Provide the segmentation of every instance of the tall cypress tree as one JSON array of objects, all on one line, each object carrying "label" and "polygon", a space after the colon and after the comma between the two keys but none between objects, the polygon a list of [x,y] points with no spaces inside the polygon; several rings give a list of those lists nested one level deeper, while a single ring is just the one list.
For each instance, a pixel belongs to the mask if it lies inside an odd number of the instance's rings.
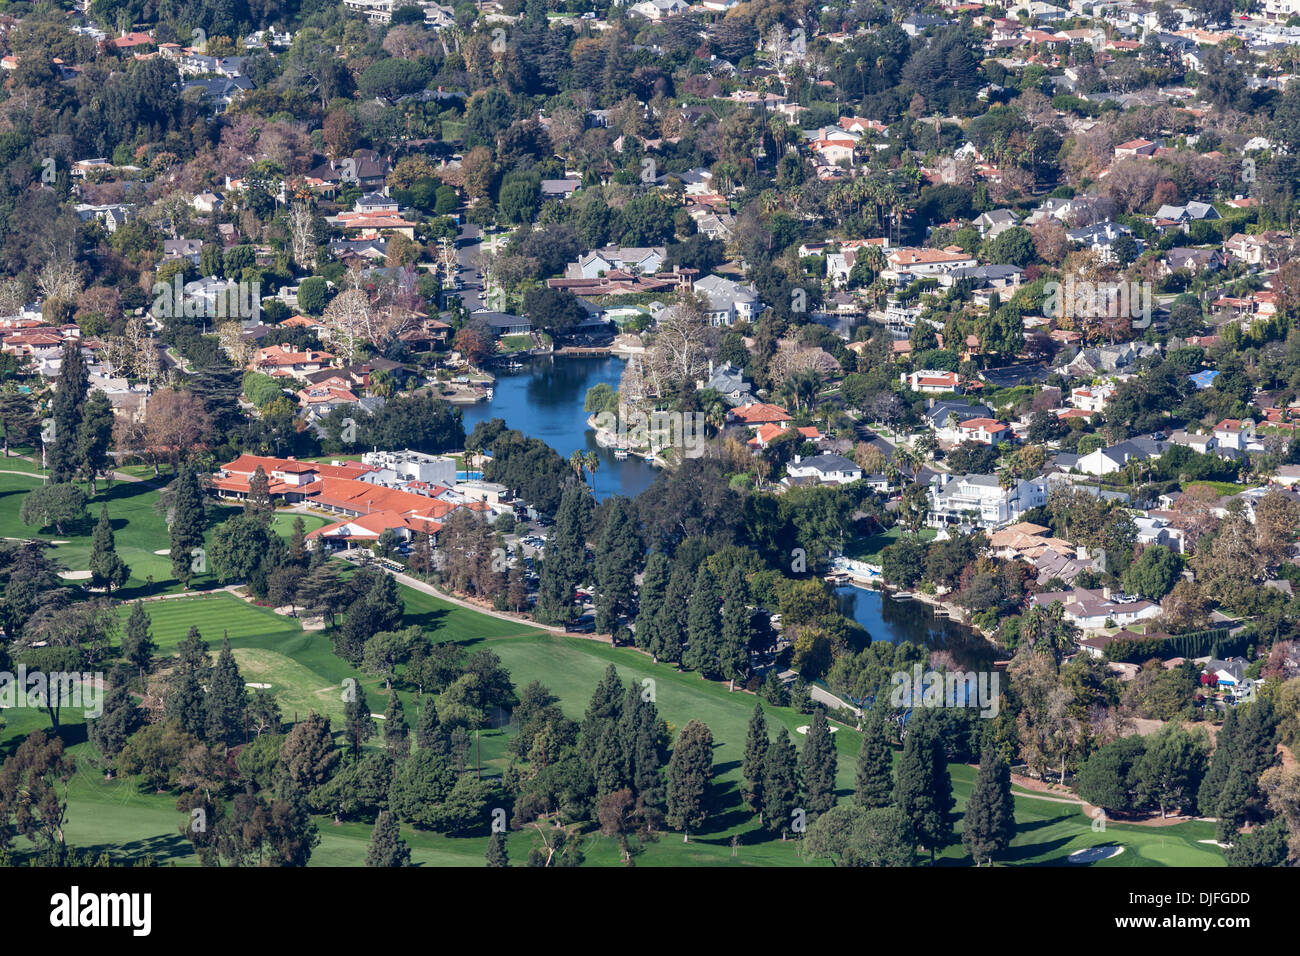
[{"label": "tall cypress tree", "polygon": [[752,638],[751,615],[748,605],[748,587],[738,567],[733,567],[724,582],[719,651],[719,663],[722,674],[729,682],[729,690],[734,691],[736,682],[747,680],[750,670],[749,646]]},{"label": "tall cypress tree", "polygon": [[416,747],[420,750],[428,749],[444,756],[450,754],[450,739],[448,730],[441,724],[434,700],[431,694],[423,697],[415,731]]},{"label": "tall cypress tree", "polygon": [[746,742],[742,764],[742,775],[745,782],[743,796],[750,809],[759,814],[761,824],[764,807],[764,791],[763,786],[767,752],[770,744],[765,716],[761,703],[756,703],[749,722]]},{"label": "tall cypress tree", "polygon": [[485,854],[487,867],[510,867],[505,834],[500,832],[494,832],[490,840]]},{"label": "tall cypress tree", "polygon": [[82,477],[90,482],[92,496],[97,493],[97,479],[109,466],[109,453],[112,443],[114,417],[111,403],[106,394],[97,390],[88,397],[81,411],[82,417],[78,427],[76,450],[77,467]]},{"label": "tall cypress tree", "polygon": [[660,720],[656,704],[646,698],[639,685],[633,684],[629,688],[628,697],[621,720],[621,734],[626,765],[626,780],[643,807],[658,807],[663,801],[662,757],[659,744]]},{"label": "tall cypress tree", "polygon": [[144,673],[150,669],[156,645],[151,636],[151,620],[141,602],[135,602],[127,621],[122,644],[122,656],[138,669],[143,684]]},{"label": "tall cypress tree", "polygon": [[191,625],[186,637],[178,644],[179,662],[169,681],[164,708],[166,717],[178,719],[183,730],[197,737],[204,738],[207,728],[207,702],[204,687],[211,669],[211,661],[207,644],[202,640],[198,627]]},{"label": "tall cypress tree", "polygon": [[800,758],[800,767],[804,786],[806,809],[809,813],[818,815],[830,809],[835,804],[835,788],[837,764],[837,751],[824,709],[818,706],[815,710],[806,735]]},{"label": "tall cypress tree", "polygon": [[353,757],[359,757],[361,746],[375,734],[376,730],[375,722],[363,687],[358,680],[353,686],[353,692],[349,695],[351,699],[345,701],[345,720],[346,748]]},{"label": "tall cypress tree", "polygon": [[684,842],[689,842],[689,831],[703,824],[708,812],[710,783],[713,775],[713,735],[707,725],[697,720],[690,720],[680,733],[669,762],[667,778],[667,809],[666,820],[669,826],[684,831]]},{"label": "tall cypress tree", "polygon": [[395,816],[387,810],[381,810],[378,814],[367,853],[366,867],[404,867],[410,865],[410,848],[400,836],[400,826]]},{"label": "tall cypress tree", "polygon": [[90,557],[91,583],[93,587],[104,587],[111,593],[112,589],[122,587],[129,577],[129,568],[115,550],[115,538],[109,518],[106,505],[103,505],[92,538],[92,549]]},{"label": "tall cypress tree", "polygon": [[143,725],[143,713],[130,694],[129,684],[133,675],[130,668],[119,665],[112,673],[108,691],[104,699],[101,716],[89,722],[89,737],[104,756],[112,757],[120,753],[130,737]]},{"label": "tall cypress tree", "polygon": [[598,631],[613,633],[620,624],[621,618],[631,612],[636,593],[634,578],[640,569],[644,548],[627,500],[622,496],[615,496],[607,503],[607,511],[601,533],[596,545],[593,569],[596,588],[596,627]]},{"label": "tall cypress tree", "polygon": [[585,484],[571,483],[564,490],[539,573],[539,594],[538,611],[543,619],[550,622],[564,622],[573,616],[576,587],[589,578],[589,561],[586,543],[593,505],[590,493]]},{"label": "tall cypress tree", "polygon": [[983,754],[976,782],[965,811],[962,842],[978,867],[985,859],[991,864],[994,856],[1007,848],[1015,835],[1014,807],[1009,769],[994,747],[988,747]]},{"label": "tall cypress tree", "polygon": [[397,759],[409,753],[409,728],[405,717],[402,703],[396,689],[391,689],[385,715],[383,734],[384,743],[389,752]]},{"label": "tall cypress tree", "polygon": [[866,713],[863,728],[863,742],[857,758],[855,782],[855,803],[865,809],[879,809],[892,805],[894,785],[893,778],[893,755],[887,736],[885,718],[879,706],[874,706]]},{"label": "tall cypress tree", "polygon": [[949,814],[953,805],[952,789],[941,739],[926,711],[916,711],[908,724],[903,750],[898,763],[894,795],[894,802],[908,819],[919,842],[930,850],[932,862],[936,851],[951,840],[953,830]]},{"label": "tall cypress tree", "polygon": [[249,492],[244,504],[244,514],[257,517],[265,522],[270,522],[274,516],[274,507],[270,492],[270,484],[269,479],[261,465],[257,465],[254,473],[249,480]]},{"label": "tall cypress tree", "polygon": [[688,646],[683,655],[682,663],[685,668],[698,671],[707,679],[716,679],[722,676],[720,658],[721,633],[720,600],[716,578],[703,561],[696,574],[695,583],[687,608],[687,626]]},{"label": "tall cypress tree", "polygon": [[682,648],[686,634],[686,613],[692,593],[695,577],[684,565],[678,563],[673,568],[664,600],[655,618],[653,643],[650,649],[656,661],[681,662]]},{"label": "tall cypress tree", "polygon": [[172,487],[171,505],[172,515],[169,531],[171,545],[170,554],[173,574],[187,590],[195,574],[195,549],[202,548],[207,524],[203,498],[197,472],[192,466],[184,465]]},{"label": "tall cypress tree", "polygon": [[647,559],[638,596],[638,609],[635,633],[637,647],[654,655],[657,644],[656,633],[657,619],[665,599],[672,570],[671,562],[663,553],[656,551]]},{"label": "tall cypress tree", "polygon": [[248,697],[246,686],[233,655],[228,637],[226,635],[208,686],[206,725],[208,742],[231,744],[241,740],[245,729]]},{"label": "tall cypress tree", "polygon": [[764,826],[772,833],[781,833],[783,841],[792,822],[794,812],[799,806],[800,788],[796,750],[787,731],[783,727],[769,746],[765,757],[762,788]]},{"label": "tall cypress tree", "polygon": [[54,425],[53,442],[45,447],[50,480],[56,483],[72,482],[80,472],[79,451],[80,431],[89,382],[88,371],[78,340],[71,339],[64,343],[60,369],[51,406],[51,415]]},{"label": "tall cypress tree", "polygon": [[306,542],[306,533],[305,522],[301,516],[296,516],[292,524],[292,531],[289,542],[289,558],[293,565],[305,568],[309,560]]}]

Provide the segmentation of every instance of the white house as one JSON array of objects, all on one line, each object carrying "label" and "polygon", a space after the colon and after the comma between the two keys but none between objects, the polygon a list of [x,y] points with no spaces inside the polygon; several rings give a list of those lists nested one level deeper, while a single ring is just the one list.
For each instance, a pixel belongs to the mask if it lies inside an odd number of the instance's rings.
[{"label": "white house", "polygon": [[786,467],[788,479],[813,479],[821,483],[846,484],[863,478],[863,470],[851,460],[835,454],[822,454],[808,458],[802,458],[797,455]]},{"label": "white house", "polygon": [[958,524],[966,524],[990,530],[1019,519],[1024,512],[1046,504],[1046,483],[1042,477],[1031,481],[1018,479],[1011,487],[1003,488],[997,475],[968,475],[956,477],[939,473],[930,481],[930,509],[926,519],[928,526],[937,527]]}]

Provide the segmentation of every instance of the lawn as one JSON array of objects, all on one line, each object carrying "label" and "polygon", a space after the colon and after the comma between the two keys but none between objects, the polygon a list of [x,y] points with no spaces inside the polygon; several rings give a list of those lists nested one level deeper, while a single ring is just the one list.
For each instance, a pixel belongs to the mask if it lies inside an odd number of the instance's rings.
[{"label": "lawn", "polygon": [[[468,649],[489,648],[500,656],[519,690],[535,679],[552,689],[567,716],[580,720],[595,686],[609,664],[617,666],[621,678],[649,690],[674,733],[692,718],[706,722],[715,736],[714,810],[707,824],[684,845],[679,834],[667,833],[638,857],[638,865],[802,865],[798,841],[774,839],[762,831],[739,797],[741,758],[755,697],[654,662],[636,650],[542,632],[523,623],[497,619],[403,587],[407,623],[423,627],[435,641],[461,641]],[[192,624],[198,627],[214,655],[227,634],[246,682],[270,684],[286,719],[300,718],[312,709],[329,716],[336,733],[342,729],[344,680],[357,679],[374,713],[381,713],[387,703],[382,681],[356,671],[332,654],[328,633],[302,630],[299,621],[223,593],[145,602],[161,653],[171,653]],[[175,795],[140,792],[134,781],[108,778],[86,736],[82,715],[65,711],[63,736],[80,767],[69,789],[68,838],[74,845],[136,858],[151,853],[160,863],[198,864],[179,830],[185,819],[175,808]],[[1006,862],[1021,865],[1061,863],[1070,852],[1101,843],[1122,843],[1127,852],[1098,866],[1171,865],[1223,865],[1218,849],[1196,841],[1214,838],[1213,824],[1187,823],[1158,829],[1114,824],[1097,833],[1079,807],[1016,795],[1019,832]],[[403,828],[415,862],[425,866],[482,865],[487,836],[449,837]],[[322,842],[312,857],[312,865],[362,865],[372,827],[319,817]],[[481,730],[470,750],[470,763],[487,776],[498,776],[508,764],[506,746],[515,729],[509,726]],[[9,710],[0,734],[0,754],[7,754],[31,730],[49,727],[43,711]],[[842,800],[851,796],[859,735],[843,726],[834,737],[839,754],[838,793]],[[617,844],[594,833],[584,837],[584,850],[590,865],[618,865]],[[789,709],[766,707],[770,731],[784,726],[800,747],[803,737],[793,731],[809,719]],[[958,813],[974,784],[975,768],[951,764]],[[534,841],[529,832],[514,832],[507,838],[512,862],[522,863]],[[959,839],[938,856],[941,866],[969,866]],[[400,693],[408,721],[414,723],[421,703],[414,693]]]},{"label": "lawn", "polygon": [[[856,539],[845,552],[846,557],[879,565],[881,551],[886,547],[899,541],[906,532],[902,527],[897,525],[885,532]],[[923,543],[934,539],[938,532],[934,529],[921,529],[918,534],[918,539]]]}]

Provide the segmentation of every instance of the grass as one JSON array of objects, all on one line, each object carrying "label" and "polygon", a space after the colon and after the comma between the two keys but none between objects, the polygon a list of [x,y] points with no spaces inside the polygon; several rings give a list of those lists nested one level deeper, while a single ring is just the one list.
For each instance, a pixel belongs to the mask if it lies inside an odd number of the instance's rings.
[{"label": "grass", "polygon": [[1185,493],[1198,486],[1205,486],[1212,489],[1221,496],[1238,494],[1259,486],[1229,482],[1202,480],[1196,480],[1188,483],[1183,489]]},{"label": "grass", "polygon": [[[857,539],[845,552],[846,556],[852,559],[865,561],[869,563],[879,564],[881,553],[885,547],[897,543],[906,531],[902,527],[897,525],[885,532]],[[920,529],[918,537],[921,542],[929,542],[938,534],[936,529]]]}]

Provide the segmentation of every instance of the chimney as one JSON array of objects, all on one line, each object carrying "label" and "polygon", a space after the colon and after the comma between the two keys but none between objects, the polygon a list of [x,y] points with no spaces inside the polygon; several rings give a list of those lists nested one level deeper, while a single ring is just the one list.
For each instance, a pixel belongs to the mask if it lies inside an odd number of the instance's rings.
[{"label": "chimney", "polygon": [[1107,601],[1111,600],[1111,592],[1109,586],[1103,586],[1102,593],[1103,599]]}]

